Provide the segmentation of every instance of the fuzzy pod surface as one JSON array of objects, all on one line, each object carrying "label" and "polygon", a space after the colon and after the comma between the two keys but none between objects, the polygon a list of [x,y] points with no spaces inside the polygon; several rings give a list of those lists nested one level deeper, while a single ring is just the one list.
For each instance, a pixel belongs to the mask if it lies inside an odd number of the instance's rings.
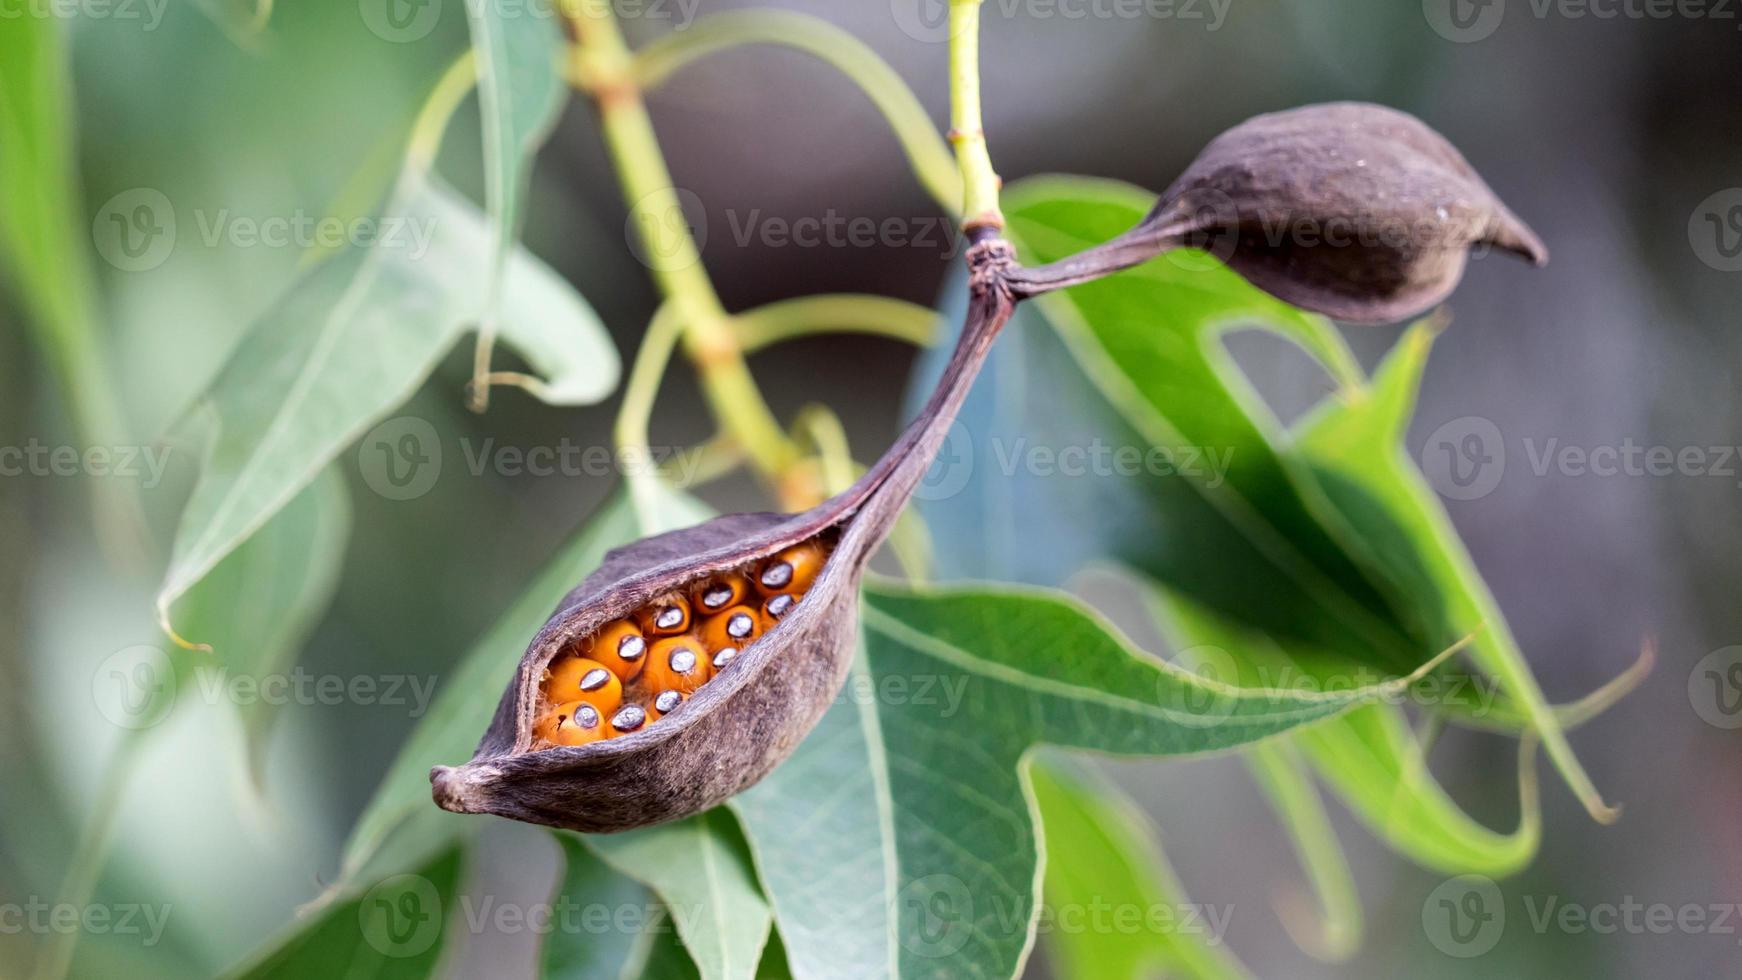
[{"label": "fuzzy pod surface", "polygon": [[1343,101],[1256,116],[1217,136],[1163,195],[1139,225],[1116,239],[1059,262],[1013,273],[1013,286],[1024,296],[1092,280],[1179,247],[1197,247],[1211,252],[1254,285],[1298,307],[1355,323],[1393,322],[1419,313],[1441,302],[1459,283],[1472,248],[1492,246],[1541,266],[1548,252],[1536,234],[1505,206],[1462,155],[1444,137],[1410,114],[1376,105]]},{"label": "fuzzy pod surface", "polygon": [[[1409,115],[1373,105],[1337,103],[1255,117],[1215,139],[1136,227],[1118,238],[1047,266],[1021,268],[1002,239],[982,240],[969,249],[970,303],[958,344],[926,407],[878,462],[848,490],[801,514],[733,514],[612,550],[602,565],[569,593],[528,646],[471,761],[431,769],[433,800],[452,812],[483,813],[587,832],[610,832],[677,819],[715,806],[768,774],[809,734],[845,681],[854,653],[862,572],[930,465],[997,335],[1020,299],[1100,278],[1180,247],[1207,247],[1258,287],[1302,308],[1361,323],[1397,320],[1437,304],[1459,282],[1471,248],[1488,244],[1543,263],[1547,250],[1443,137]],[[546,747],[534,735],[542,675],[553,659],[583,638],[655,601],[812,540],[834,546],[803,600],[667,715],[631,733],[583,745]],[[1349,240],[1332,242],[1323,233],[1342,228]],[[1310,244],[1301,230],[1319,232]]]},{"label": "fuzzy pod surface", "polygon": [[[434,802],[454,812],[483,813],[587,832],[611,832],[672,820],[710,808],[759,780],[786,758],[819,720],[845,681],[856,646],[860,581],[867,561],[885,537],[935,455],[1014,302],[1001,279],[1012,258],[1006,243],[992,240],[970,249],[973,297],[962,335],[932,399],[886,454],[853,487],[809,510],[791,515],[761,513],[725,515],[689,528],[652,536],[610,552],[601,566],[566,596],[527,649],[471,762],[431,769]],[[540,747],[533,734],[541,676],[552,659],[577,640],[659,598],[817,538],[832,538],[835,546],[803,601],[672,713],[630,734],[581,746]]]}]

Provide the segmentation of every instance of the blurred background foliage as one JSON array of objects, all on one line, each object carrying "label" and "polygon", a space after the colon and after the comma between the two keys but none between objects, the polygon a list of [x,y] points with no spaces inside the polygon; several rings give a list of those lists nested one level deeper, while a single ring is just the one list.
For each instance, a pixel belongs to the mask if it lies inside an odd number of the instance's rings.
[{"label": "blurred background foliage", "polygon": [[[1700,657],[1742,641],[1740,477],[1606,477],[1532,473],[1523,444],[1736,446],[1740,276],[1707,265],[1689,242],[1689,222],[1709,195],[1742,184],[1742,35],[1735,21],[1536,18],[1520,3],[1492,38],[1460,45],[1434,34],[1417,3],[1233,0],[1224,21],[985,18],[986,128],[1002,174],[1096,173],[1160,191],[1210,137],[1253,113],[1325,99],[1371,99],[1415,112],[1447,135],[1553,248],[1547,270],[1480,261],[1452,302],[1453,325],[1435,346],[1409,445],[1466,415],[1492,420],[1512,456],[1494,493],[1447,505],[1552,700],[1576,698],[1620,672],[1654,634],[1663,664],[1643,689],[1578,734],[1581,756],[1607,797],[1627,807],[1619,826],[1596,827],[1557,783],[1546,786],[1543,850],[1517,888],[1581,903],[1742,901],[1742,776],[1735,733],[1706,724],[1691,707],[1686,679]],[[90,676],[117,649],[160,642],[150,605],[167,538],[131,556],[91,522],[98,479],[0,477],[0,707],[0,902],[53,895],[94,807],[113,807],[117,839],[97,896],[174,907],[162,944],[87,936],[74,967],[79,975],[186,976],[225,970],[276,931],[335,874],[339,847],[413,722],[412,706],[291,705],[279,713],[260,799],[244,787],[233,715],[212,706],[180,711],[131,767],[130,791],[111,801],[104,763],[124,733],[93,715]],[[182,220],[174,253],[149,273],[117,270],[86,249],[97,284],[94,320],[112,363],[117,444],[153,445],[299,267],[298,249],[207,244],[195,217],[320,214],[386,134],[400,131],[468,39],[457,0],[423,39],[394,44],[369,31],[352,2],[282,4],[259,36],[238,29],[248,12],[168,0],[160,18],[87,15],[68,21],[78,134],[74,192],[89,216],[122,190],[155,187]],[[870,292],[931,304],[952,264],[937,246],[802,248],[733,241],[744,216],[924,218],[937,214],[864,97],[824,66],[792,53],[756,47],[691,67],[650,99],[676,182],[706,206],[705,259],[730,310],[813,291]],[[437,681],[611,487],[606,479],[455,474],[412,502],[371,494],[345,454],[355,522],[335,600],[300,657],[312,674],[403,674]],[[1104,766],[1165,831],[1169,857],[1196,902],[1241,907],[1227,940],[1258,976],[1454,976],[1470,970],[1423,939],[1420,908],[1440,877],[1400,861],[1334,809],[1367,908],[1369,941],[1351,964],[1310,961],[1263,910],[1301,878],[1298,863],[1237,759]],[[578,286],[629,356],[657,298],[625,240],[625,213],[588,106],[573,101],[537,162],[524,242]],[[781,345],[752,361],[780,418],[820,400],[840,411],[856,456],[874,457],[896,433],[914,350],[890,341],[836,336]],[[1501,975],[1734,976],[1733,935],[1570,935],[1515,927],[1480,967]],[[463,443],[608,445],[612,406],[558,410],[505,390],[482,416],[463,407],[470,345],[461,345],[404,411],[433,421],[457,461]],[[76,443],[75,416],[45,352],[21,326],[32,299],[15,279],[0,299],[0,445]],[[945,107],[945,49],[904,35],[886,4],[792,4],[841,24],[889,60],[941,120]],[[1494,827],[1516,818],[1511,741],[1461,732],[1440,746],[1435,768],[1451,791]],[[547,837],[502,824],[486,835],[485,876],[504,894],[544,895],[559,865]],[[1236,339],[1239,360],[1286,419],[1323,394],[1323,378],[1279,343]],[[679,367],[655,417],[654,443],[685,446],[710,434],[685,368]],[[462,111],[446,144],[441,172],[481,202],[476,113]],[[195,469],[179,451],[163,485],[142,496],[151,528],[170,529]],[[705,494],[721,510],[767,506],[758,487],[734,477]],[[526,937],[503,937],[489,968],[511,976],[537,955]],[[0,932],[0,974],[27,960],[31,936]],[[1368,365],[1398,337],[1388,328],[1349,333]],[[632,40],[658,36],[671,22],[625,19]],[[1099,600],[1140,623],[1132,597],[1098,591]],[[744,5],[701,0],[701,14]]]}]

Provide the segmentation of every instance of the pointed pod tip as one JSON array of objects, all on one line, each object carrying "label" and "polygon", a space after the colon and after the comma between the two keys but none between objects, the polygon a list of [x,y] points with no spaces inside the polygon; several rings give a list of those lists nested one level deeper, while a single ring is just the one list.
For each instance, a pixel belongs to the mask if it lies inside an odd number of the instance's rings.
[{"label": "pointed pod tip", "polygon": [[1489,237],[1488,242],[1527,261],[1537,268],[1545,267],[1549,261],[1549,251],[1542,239],[1526,224],[1508,211],[1500,217],[1493,234]]},{"label": "pointed pod tip", "polygon": [[484,805],[483,793],[495,771],[482,769],[472,765],[453,767],[439,765],[431,768],[430,777],[434,802],[443,809],[457,813],[479,813],[488,812]]}]

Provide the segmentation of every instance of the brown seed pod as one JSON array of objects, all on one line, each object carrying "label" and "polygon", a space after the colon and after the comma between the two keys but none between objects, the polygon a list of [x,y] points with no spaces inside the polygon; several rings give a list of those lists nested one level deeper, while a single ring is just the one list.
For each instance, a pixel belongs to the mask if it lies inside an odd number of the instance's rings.
[{"label": "brown seed pod", "polygon": [[1183,245],[1208,249],[1256,286],[1296,306],[1352,322],[1391,322],[1419,313],[1442,301],[1460,281],[1471,248],[1492,245],[1541,265],[1548,259],[1545,245],[1498,198],[1450,142],[1413,116],[1375,104],[1331,103],[1258,116],[1232,128],[1212,141],[1132,232],[1058,263],[1013,272],[1010,283],[1019,295],[1032,295],[1098,278]]},{"label": "brown seed pod", "polygon": [[[735,514],[639,541],[609,553],[601,566],[569,594],[531,642],[471,762],[431,769],[432,791],[437,804],[452,811],[492,813],[526,821],[590,832],[612,831],[676,819],[715,805],[760,779],[789,754],[822,716],[847,676],[857,636],[858,588],[865,563],[884,538],[933,458],[996,335],[1010,315],[1013,299],[1003,280],[1013,261],[1006,242],[980,241],[970,248],[971,296],[962,337],[930,402],[887,453],[852,488],[799,514]],[[669,716],[591,745],[546,747],[533,730],[544,701],[537,682],[556,654],[665,596],[690,594],[707,581],[763,565],[772,557],[809,541],[821,545],[828,555],[802,601]]]}]

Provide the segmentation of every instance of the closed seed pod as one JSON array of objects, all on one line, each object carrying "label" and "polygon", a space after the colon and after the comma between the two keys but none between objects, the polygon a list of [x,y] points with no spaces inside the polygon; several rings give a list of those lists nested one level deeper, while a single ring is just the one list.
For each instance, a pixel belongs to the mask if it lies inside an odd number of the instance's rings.
[{"label": "closed seed pod", "polygon": [[710,616],[740,604],[748,593],[751,585],[743,574],[731,573],[705,582],[691,594],[692,607],[698,615]]},{"label": "closed seed pod", "polygon": [[644,667],[647,642],[638,628],[625,618],[608,624],[579,646],[581,656],[607,667],[624,682],[634,679]]},{"label": "closed seed pod", "polygon": [[765,622],[757,610],[749,606],[737,606],[711,618],[704,623],[699,635],[703,647],[710,652],[729,647],[741,647],[747,645],[764,631]]},{"label": "closed seed pod", "polygon": [[1023,296],[1088,281],[1186,245],[1209,250],[1256,286],[1296,306],[1352,322],[1389,322],[1415,315],[1442,301],[1459,282],[1472,247],[1494,246],[1540,265],[1548,260],[1545,245],[1500,200],[1449,141],[1411,115],[1376,105],[1348,102],[1309,106],[1255,117],[1216,137],[1161,198],[1150,213],[1132,232],[1058,263],[1013,272],[1010,283]]},{"label": "closed seed pod", "polygon": [[[432,768],[432,794],[438,806],[457,812],[491,813],[525,821],[589,832],[615,831],[680,818],[711,807],[759,780],[790,754],[823,714],[846,679],[857,637],[858,590],[863,570],[932,460],[1015,300],[1004,278],[1013,265],[1007,242],[978,241],[968,250],[971,295],[962,337],[926,407],[891,448],[851,488],[809,510],[795,514],[731,514],[689,528],[650,537],[611,552],[599,568],[569,593],[529,645],[470,763]],[[761,568],[772,558],[808,541],[822,545],[827,555],[802,601],[669,716],[606,740],[578,747],[542,747],[532,732],[541,698],[537,682],[554,655],[665,596],[690,594],[706,582],[748,568]]]},{"label": "closed seed pod", "polygon": [[814,580],[826,557],[821,546],[814,542],[807,543],[787,549],[762,566],[757,575],[757,585],[765,595],[805,591]]},{"label": "closed seed pod", "polygon": [[595,661],[577,657],[564,657],[556,660],[548,671],[543,686],[544,696],[554,703],[584,702],[591,705],[603,715],[611,715],[622,703],[622,683],[613,672]]}]

